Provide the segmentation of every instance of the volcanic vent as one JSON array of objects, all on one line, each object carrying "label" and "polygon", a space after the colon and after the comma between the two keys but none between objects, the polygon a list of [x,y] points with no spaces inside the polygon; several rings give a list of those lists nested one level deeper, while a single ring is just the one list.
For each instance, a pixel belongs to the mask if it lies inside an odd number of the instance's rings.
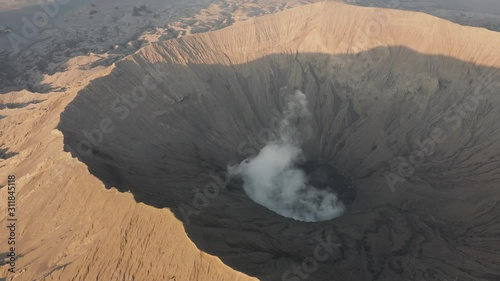
[{"label": "volcanic vent", "polygon": [[[497,260],[498,244],[498,196],[493,187],[498,184],[500,164],[498,87],[500,59],[496,50],[500,37],[497,33],[459,26],[430,16],[408,12],[355,7],[333,3],[320,3],[252,20],[226,29],[151,45],[115,65],[107,76],[93,81],[64,111],[59,127],[65,136],[66,148],[88,166],[90,171],[109,186],[133,193],[137,201],[161,208],[168,207],[184,222],[187,233],[200,249],[215,255],[234,268],[264,280],[299,280],[306,275],[311,280],[464,280],[497,280],[500,276]],[[280,152],[282,147],[305,157],[291,166],[306,173],[307,182],[320,194],[329,188],[346,209],[342,215],[309,218],[283,214],[291,208],[276,208],[264,202],[270,198],[251,191],[265,183],[248,181],[252,168],[268,171],[257,160],[270,146]],[[307,118],[292,118],[292,127],[308,134],[298,143],[284,141],[275,117],[286,113],[289,106],[287,96],[307,99]],[[328,260],[313,259],[316,247],[327,245]],[[331,196],[328,206],[337,205]]]},{"label": "volcanic vent", "polygon": [[298,90],[293,94],[286,97],[286,107],[283,118],[279,121],[276,128],[261,131],[267,133],[269,138],[268,142],[257,155],[246,159],[239,164],[230,166],[228,179],[241,178],[242,182],[230,183],[230,185],[240,184],[252,200],[284,216],[303,221],[321,221],[335,218],[345,213],[345,202],[338,197],[339,192],[353,196],[355,191],[350,181],[332,167],[325,163],[321,164],[306,159],[300,146],[311,137],[311,115],[308,109],[306,96]]}]

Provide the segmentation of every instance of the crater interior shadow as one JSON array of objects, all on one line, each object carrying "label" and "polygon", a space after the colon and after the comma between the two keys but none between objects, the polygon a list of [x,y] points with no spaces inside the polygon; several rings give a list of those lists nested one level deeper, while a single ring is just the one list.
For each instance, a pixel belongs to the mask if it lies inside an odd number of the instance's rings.
[{"label": "crater interior shadow", "polygon": [[[159,208],[170,208],[184,224],[187,234],[201,250],[219,257],[225,264],[262,280],[281,280],[282,274],[314,253],[321,241],[331,241],[332,251],[328,260],[320,263],[315,271],[308,274],[312,280],[330,280],[333,275],[340,280],[402,280],[425,276],[442,280],[454,274],[488,279],[484,275],[500,277],[500,269],[486,244],[473,239],[473,233],[480,233],[484,241],[498,240],[497,232],[485,230],[500,217],[478,213],[476,208],[487,206],[499,214],[493,187],[499,180],[500,145],[493,133],[500,131],[498,97],[490,93],[479,100],[476,108],[463,117],[458,125],[455,105],[467,100],[481,84],[481,77],[491,75],[498,82],[498,69],[472,64],[448,57],[420,54],[404,47],[375,48],[360,54],[331,55],[312,53],[271,55],[240,65],[173,64],[153,64],[139,56],[118,63],[110,75],[95,80],[77,96],[62,114],[59,129],[63,132],[66,149],[88,166],[89,171],[110,187],[131,192],[137,201]],[[313,137],[302,146],[308,160],[325,162],[352,177],[357,191],[357,196],[348,213],[334,220],[314,223],[305,223],[282,217],[250,200],[240,188],[226,188],[221,174],[229,164],[238,162],[258,152],[267,142],[264,131],[268,130],[285,105],[282,97],[291,93],[298,88],[307,95],[310,110],[313,115]],[[434,152],[417,165],[414,172],[391,190],[385,177],[387,172],[397,172],[398,157],[409,158],[419,147],[414,140],[427,140],[435,128],[441,128],[446,136],[445,140],[433,145]],[[156,89],[147,90],[143,101],[137,102],[128,95],[134,87],[141,84],[146,73],[162,73]],[[482,266],[475,262],[480,257]]]}]

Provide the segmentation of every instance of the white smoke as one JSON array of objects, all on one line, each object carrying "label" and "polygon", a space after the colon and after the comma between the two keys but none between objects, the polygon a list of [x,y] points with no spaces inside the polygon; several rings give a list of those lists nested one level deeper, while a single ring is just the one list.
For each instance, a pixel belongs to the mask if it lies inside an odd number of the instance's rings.
[{"label": "white smoke", "polygon": [[281,215],[302,221],[318,221],[331,219],[340,216],[344,211],[344,206],[333,192],[328,189],[320,190],[308,184],[307,175],[296,165],[305,160],[300,145],[311,135],[310,120],[311,116],[307,108],[307,98],[301,91],[296,91],[293,95],[289,96],[286,109],[284,113],[284,119],[280,122],[278,138],[268,143],[255,157],[246,159],[238,165],[229,166],[229,176],[241,176],[244,190],[251,199]]}]

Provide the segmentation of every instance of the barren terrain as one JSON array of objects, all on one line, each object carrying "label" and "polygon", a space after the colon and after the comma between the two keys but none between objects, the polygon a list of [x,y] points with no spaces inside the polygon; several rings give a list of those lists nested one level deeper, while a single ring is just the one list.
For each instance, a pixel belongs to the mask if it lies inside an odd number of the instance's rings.
[{"label": "barren terrain", "polygon": [[[157,26],[168,13],[145,12],[137,17],[110,6],[110,11],[93,14],[97,29],[100,14],[117,10],[116,22],[100,34],[85,28],[83,37],[104,38],[90,43],[76,40],[70,48],[65,40],[78,33],[69,13],[63,30],[48,37],[62,44],[59,51],[44,47],[27,49],[18,57],[30,71],[23,77],[15,76],[0,98],[0,131],[1,137],[0,184],[5,186],[8,173],[18,177],[19,255],[16,275],[8,275],[9,280],[247,280],[281,280],[298,276],[286,273],[314,255],[319,242],[331,240],[329,257],[307,273],[308,280],[500,280],[499,248],[499,193],[494,189],[499,183],[499,54],[500,33],[481,28],[464,26],[426,14],[409,11],[359,7],[330,2],[302,6],[301,0],[288,5],[257,3],[258,9],[243,5],[174,6],[170,9],[187,9],[185,19],[179,12],[166,28]],[[270,127],[273,116],[284,108],[282,96],[298,89],[306,94],[313,117],[313,138],[302,147],[310,159],[325,161],[352,177],[358,195],[346,215],[327,222],[307,223],[284,218],[251,201],[240,188],[222,189],[202,207],[194,201],[207,184],[224,182],[219,173],[266,144],[259,133]],[[61,60],[48,60],[44,70],[30,67],[33,59],[46,60],[47,56]],[[6,224],[6,208],[1,204],[0,222]],[[123,31],[123,37],[105,36],[106,32]],[[141,20],[152,29],[142,34]],[[96,47],[90,55],[80,48]],[[0,198],[6,198],[6,188],[1,188]],[[226,9],[232,10],[224,18],[219,15]],[[186,217],[187,207],[196,212]],[[1,272],[7,276],[5,264]],[[68,50],[75,53],[59,55]]]}]

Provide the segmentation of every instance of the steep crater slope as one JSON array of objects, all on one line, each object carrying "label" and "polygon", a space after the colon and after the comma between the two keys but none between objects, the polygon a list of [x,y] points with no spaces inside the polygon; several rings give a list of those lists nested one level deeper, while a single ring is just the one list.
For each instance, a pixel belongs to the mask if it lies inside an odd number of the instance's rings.
[{"label": "steep crater slope", "polygon": [[[499,196],[494,187],[498,186],[500,167],[498,73],[500,59],[496,51],[500,38],[497,33],[459,26],[430,16],[408,12],[354,7],[333,3],[321,3],[263,17],[222,30],[152,45],[116,64],[107,76],[92,82],[64,111],[59,127],[65,137],[66,148],[88,166],[89,170],[109,186],[133,193],[137,201],[161,208],[168,207],[184,222],[187,233],[200,249],[220,257],[222,261],[238,270],[265,280],[295,280],[304,276],[318,280],[499,280]],[[284,97],[299,89],[307,95],[313,137],[302,144],[307,160],[325,163],[343,172],[353,179],[357,194],[347,213],[333,220],[311,223],[301,222],[282,217],[250,200],[238,184],[225,185],[223,175],[227,167],[257,153],[269,140],[268,134],[285,107]],[[328,259],[310,264],[316,249],[328,243]],[[293,271],[296,264],[302,272]],[[384,27],[372,31],[375,25]]]}]

